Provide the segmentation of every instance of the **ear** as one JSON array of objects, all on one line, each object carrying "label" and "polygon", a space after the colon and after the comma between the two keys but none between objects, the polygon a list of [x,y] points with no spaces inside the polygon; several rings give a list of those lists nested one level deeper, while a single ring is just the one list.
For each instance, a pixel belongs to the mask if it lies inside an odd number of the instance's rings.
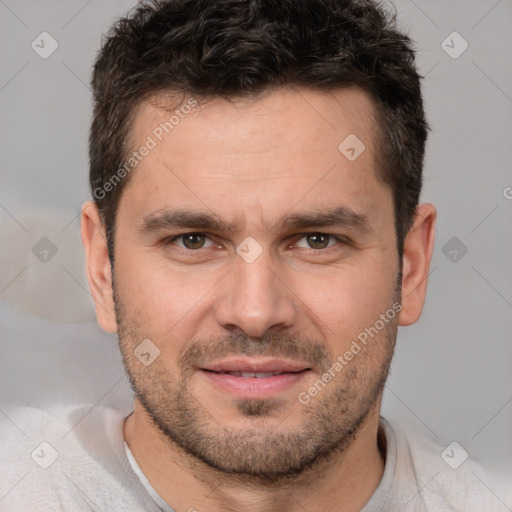
[{"label": "ear", "polygon": [[100,326],[106,331],[112,333],[118,332],[113,298],[112,275],[104,226],[95,202],[89,201],[82,206],[81,217],[81,235],[86,255],[86,270],[90,290],[94,299],[97,319]]},{"label": "ear", "polygon": [[404,241],[404,248],[402,274],[402,287],[401,291],[402,309],[399,316],[399,325],[404,326],[413,324],[420,318],[426,297],[427,284],[435,236],[435,224],[437,213],[435,208],[432,204],[426,203],[417,208],[414,222]]}]

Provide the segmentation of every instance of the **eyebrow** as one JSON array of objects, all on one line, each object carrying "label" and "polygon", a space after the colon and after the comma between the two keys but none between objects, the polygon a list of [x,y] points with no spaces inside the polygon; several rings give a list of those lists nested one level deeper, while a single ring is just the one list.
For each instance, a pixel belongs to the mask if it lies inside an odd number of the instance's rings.
[{"label": "eyebrow", "polygon": [[[334,209],[293,214],[282,219],[268,229],[272,231],[287,231],[295,229],[303,229],[325,227],[350,228],[366,233],[372,230],[372,223],[366,214],[357,212],[345,205]],[[173,211],[165,209],[157,211],[145,216],[137,228],[138,233],[152,233],[170,229],[185,228],[222,232],[231,232],[237,230],[237,224],[224,221],[209,213],[178,209]]]},{"label": "eyebrow", "polygon": [[322,227],[328,227],[349,228],[358,230],[362,232],[371,232],[372,224],[368,216],[363,213],[357,212],[350,208],[345,206],[341,206],[332,210],[313,212],[307,212],[291,215],[279,222],[273,229],[286,230]]}]

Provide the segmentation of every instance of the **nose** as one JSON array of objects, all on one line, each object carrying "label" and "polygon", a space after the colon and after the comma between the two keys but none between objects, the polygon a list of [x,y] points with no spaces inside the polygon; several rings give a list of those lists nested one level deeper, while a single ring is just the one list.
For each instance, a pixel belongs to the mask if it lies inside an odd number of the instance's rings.
[{"label": "nose", "polygon": [[215,314],[218,325],[229,331],[240,334],[240,330],[252,338],[261,338],[267,331],[284,329],[293,326],[296,320],[297,311],[295,297],[291,288],[284,278],[279,276],[277,270],[272,268],[271,258],[264,251],[255,261],[248,263],[242,258],[237,256],[232,270],[220,284],[219,294],[215,302]]}]

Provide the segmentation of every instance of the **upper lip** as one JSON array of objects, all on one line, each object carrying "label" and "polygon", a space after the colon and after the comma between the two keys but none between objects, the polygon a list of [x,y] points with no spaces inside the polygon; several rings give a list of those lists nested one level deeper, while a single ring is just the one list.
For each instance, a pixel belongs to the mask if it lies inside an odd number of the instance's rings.
[{"label": "upper lip", "polygon": [[305,370],[310,369],[310,365],[300,362],[278,359],[259,359],[237,358],[223,359],[225,360],[215,361],[207,364],[201,369],[217,372],[250,372],[254,373],[275,372],[299,372]]}]

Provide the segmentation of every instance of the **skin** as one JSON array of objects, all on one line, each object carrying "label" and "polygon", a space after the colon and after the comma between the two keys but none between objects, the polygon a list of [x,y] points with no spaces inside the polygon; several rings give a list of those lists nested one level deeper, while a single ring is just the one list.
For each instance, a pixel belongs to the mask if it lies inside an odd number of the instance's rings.
[{"label": "skin", "polygon": [[[401,285],[396,288],[400,264],[396,250],[392,191],[375,173],[375,111],[372,99],[362,90],[352,87],[327,93],[306,89],[283,88],[252,100],[212,100],[194,109],[141,161],[127,183],[119,203],[116,226],[114,283],[108,255],[103,224],[94,203],[85,203],[82,212],[82,237],[86,251],[88,277],[100,326],[108,332],[118,332],[121,352],[136,395],[134,412],[124,422],[124,436],[144,474],[158,493],[177,511],[301,511],[344,510],[359,511],[375,491],[383,474],[385,454],[377,439],[382,390],[394,348],[397,327],[413,324],[422,314],[434,241],[435,208],[430,204],[421,205],[405,241]],[[298,382],[266,399],[241,399],[213,385],[199,367],[232,354],[253,358],[270,356],[298,361],[310,368]],[[403,309],[306,405],[298,401],[298,393],[309,389],[364,329],[372,326],[395,303],[401,303]],[[177,208],[206,213],[233,225],[227,230],[202,230],[192,225],[143,230],[144,222],[165,210]],[[343,206],[366,216],[369,227],[321,225],[286,228],[280,222],[291,215],[331,210]],[[170,116],[160,108],[161,99],[138,106],[132,133],[133,146],[139,148],[156,127]],[[355,161],[349,161],[337,147],[352,132],[367,146]],[[147,367],[136,358],[133,351],[146,338],[159,348],[161,354]],[[248,264],[235,250],[248,236],[256,240],[263,252]],[[188,250],[179,236],[191,232],[208,234],[203,247]],[[335,238],[309,238],[307,233],[326,233]]]}]

